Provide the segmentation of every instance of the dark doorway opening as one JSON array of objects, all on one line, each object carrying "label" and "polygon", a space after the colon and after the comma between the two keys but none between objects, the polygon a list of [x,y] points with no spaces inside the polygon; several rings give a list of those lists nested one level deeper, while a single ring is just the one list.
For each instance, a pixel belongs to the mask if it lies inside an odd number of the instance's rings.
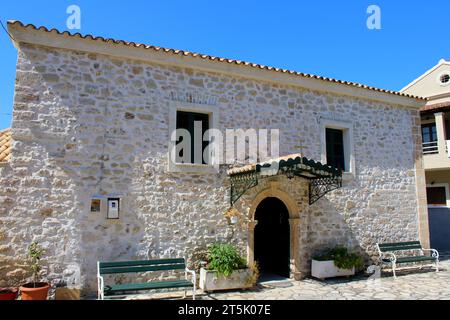
[{"label": "dark doorway opening", "polygon": [[436,208],[428,207],[429,221],[430,243],[431,248],[438,250],[440,260],[446,259],[450,259],[450,208]]},{"label": "dark doorway opening", "polygon": [[261,273],[261,278],[267,280],[272,277],[283,277],[288,278],[290,275],[290,238],[289,215],[288,210],[283,202],[277,198],[271,197],[263,200],[256,209],[255,218],[258,222],[255,228],[254,235],[254,259],[259,265]]}]

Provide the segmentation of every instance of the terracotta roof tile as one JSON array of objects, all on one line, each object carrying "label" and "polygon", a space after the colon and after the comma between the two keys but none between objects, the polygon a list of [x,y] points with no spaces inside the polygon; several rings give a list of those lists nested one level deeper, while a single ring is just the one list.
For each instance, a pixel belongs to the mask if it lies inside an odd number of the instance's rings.
[{"label": "terracotta roof tile", "polygon": [[[257,164],[249,164],[239,167],[233,168],[227,171],[228,176],[229,175],[233,175],[241,173],[249,172],[255,170]],[[298,157],[302,157],[302,155],[300,154],[292,154],[290,155],[284,156],[266,161],[261,162],[260,164],[263,165],[267,163],[280,162],[281,160],[285,160],[294,159]]]},{"label": "terracotta roof tile", "polygon": [[389,94],[422,100],[427,100],[425,98],[391,90],[382,89],[353,82],[341,80],[310,74],[258,64],[239,60],[222,58],[198,53],[149,45],[126,41],[93,36],[94,35],[82,35],[78,33],[73,34],[67,31],[62,32],[56,29],[47,29],[45,26],[37,27],[32,24],[25,24],[19,21],[8,21],[8,25],[18,25],[26,29],[38,30],[41,31],[61,35],[65,35],[76,38],[100,41],[107,43],[118,44],[156,51],[161,51],[170,54],[186,56],[190,56],[196,58],[214,61],[221,63],[226,63],[266,70],[269,71],[299,76],[301,77],[317,79],[323,81],[346,85]]},{"label": "terracotta roof tile", "polygon": [[11,156],[12,144],[11,129],[6,129],[2,131],[0,131],[0,162],[8,162]]}]

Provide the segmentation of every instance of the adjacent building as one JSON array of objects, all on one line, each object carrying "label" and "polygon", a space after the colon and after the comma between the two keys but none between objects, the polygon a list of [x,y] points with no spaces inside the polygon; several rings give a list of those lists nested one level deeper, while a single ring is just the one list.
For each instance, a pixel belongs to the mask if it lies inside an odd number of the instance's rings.
[{"label": "adjacent building", "polygon": [[432,245],[442,251],[450,251],[450,206],[450,194],[449,189],[450,177],[450,62],[443,59],[442,58],[439,63],[402,89],[401,92],[415,95],[419,95],[428,99],[426,105],[421,108],[421,126],[423,143],[424,167],[426,172],[427,194],[430,218],[430,225]]}]

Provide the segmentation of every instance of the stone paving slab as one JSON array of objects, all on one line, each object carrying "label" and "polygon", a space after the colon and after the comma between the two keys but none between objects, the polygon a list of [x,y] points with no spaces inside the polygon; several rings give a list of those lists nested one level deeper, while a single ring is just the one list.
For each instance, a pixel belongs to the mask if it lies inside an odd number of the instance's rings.
[{"label": "stone paving slab", "polygon": [[282,288],[278,287],[261,288],[253,291],[227,292],[210,294],[205,298],[223,300],[238,300],[242,299],[249,300],[259,299],[264,300],[268,299],[281,300],[387,300],[450,300],[450,259],[440,263],[441,272],[436,273],[432,268],[424,268],[421,270],[417,268],[398,273],[397,279],[394,279],[390,273],[383,273],[382,277],[374,280],[370,280],[366,277],[360,277],[356,279],[334,279],[323,281],[312,279],[308,279],[301,281],[289,281],[291,286]]},{"label": "stone paving slab", "polygon": [[[254,289],[242,291],[220,292],[197,295],[198,300],[450,300],[450,259],[440,263],[440,272],[436,273],[434,269],[425,267],[421,271],[418,267],[398,273],[397,279],[393,278],[391,272],[383,273],[382,277],[371,281],[367,277],[361,276],[354,278],[339,278],[322,281],[310,278],[300,281],[287,280],[278,285],[277,283],[261,285]],[[163,294],[143,295],[134,297],[130,299],[160,299],[177,298],[177,294]],[[190,299],[190,293],[187,299]]]}]

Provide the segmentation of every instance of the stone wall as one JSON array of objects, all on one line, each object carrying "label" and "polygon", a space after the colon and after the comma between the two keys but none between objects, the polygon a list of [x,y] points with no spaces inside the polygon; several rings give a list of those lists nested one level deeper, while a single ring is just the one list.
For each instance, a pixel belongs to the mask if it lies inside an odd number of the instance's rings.
[{"label": "stone wall", "polygon": [[[321,160],[320,123],[322,119],[352,121],[354,133],[355,174],[345,179],[343,188],[331,193],[312,206],[307,206],[307,184],[300,181],[292,183],[280,177],[280,189],[286,191],[301,207],[299,230],[301,268],[308,269],[310,255],[316,251],[338,243],[357,248],[373,257],[375,242],[418,239],[418,223],[413,132],[412,123],[418,112],[389,104],[200,71],[124,60],[86,53],[38,47],[22,44],[19,51],[12,131],[14,141],[12,158],[9,164],[1,167],[0,210],[0,285],[21,280],[28,275],[23,265],[27,246],[35,238],[46,248],[46,275],[50,281],[64,280],[70,285],[82,286],[85,292],[95,292],[96,261],[101,260],[138,259],[186,256],[195,248],[218,241],[233,242],[246,252],[248,230],[243,226],[230,227],[223,215],[229,204],[229,183],[223,165],[219,173],[207,174],[171,173],[167,171],[167,156],[169,137],[169,111],[175,101],[189,107],[190,101],[213,105],[218,111],[218,128],[254,128],[281,129],[281,155],[303,152],[306,157]],[[121,219],[117,222],[106,221],[104,209],[99,213],[90,213],[90,198],[95,197],[122,196]],[[237,205],[241,211],[248,214],[251,201],[266,186],[262,184],[243,197]]]}]

